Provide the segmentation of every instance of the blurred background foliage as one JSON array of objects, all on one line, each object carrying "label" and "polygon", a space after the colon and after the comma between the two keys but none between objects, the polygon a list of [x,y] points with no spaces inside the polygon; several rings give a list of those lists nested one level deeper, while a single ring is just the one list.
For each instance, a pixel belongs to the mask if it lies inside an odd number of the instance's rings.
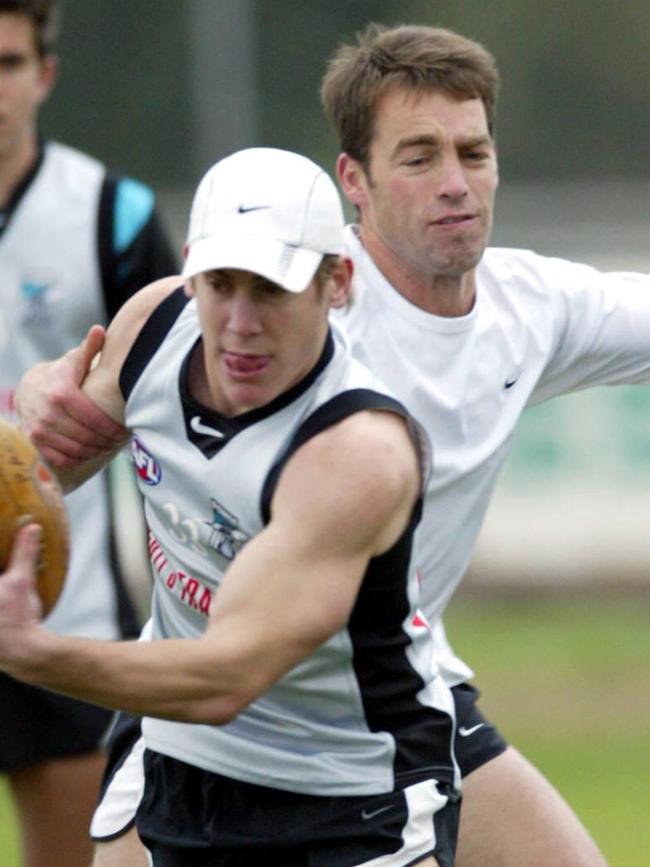
[{"label": "blurred background foliage", "polygon": [[[335,140],[321,114],[317,89],[327,58],[340,41],[349,39],[368,22],[436,24],[458,30],[484,43],[497,56],[503,81],[498,127],[502,175],[510,180],[649,176],[646,143],[650,133],[649,95],[645,72],[650,49],[650,6],[646,0],[548,0],[526,3],[516,0],[219,0],[63,0],[61,82],[45,112],[46,131],[94,152],[118,169],[128,170],[161,187],[192,185],[208,164],[227,151],[251,144],[291,147],[332,165],[336,150]],[[208,147],[200,147],[202,125],[216,129]],[[231,105],[233,92],[246,97]]]}]

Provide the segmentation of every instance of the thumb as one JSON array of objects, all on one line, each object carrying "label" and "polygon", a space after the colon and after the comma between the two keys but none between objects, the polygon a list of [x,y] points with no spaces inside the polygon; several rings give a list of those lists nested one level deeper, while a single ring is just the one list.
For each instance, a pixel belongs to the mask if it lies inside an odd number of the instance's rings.
[{"label": "thumb", "polygon": [[31,523],[20,529],[15,538],[12,549],[7,571],[12,571],[27,572],[33,575],[35,574],[37,567],[42,534],[41,526]]},{"label": "thumb", "polygon": [[71,351],[74,370],[75,383],[78,385],[82,384],[91,368],[94,359],[102,349],[105,341],[105,329],[100,325],[92,325],[85,338],[80,345]]}]

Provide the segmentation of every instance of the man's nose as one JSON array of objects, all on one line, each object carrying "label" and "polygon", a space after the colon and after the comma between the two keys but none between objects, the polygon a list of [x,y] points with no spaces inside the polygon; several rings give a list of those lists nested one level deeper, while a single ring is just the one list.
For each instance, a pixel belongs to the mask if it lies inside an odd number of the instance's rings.
[{"label": "man's nose", "polygon": [[438,195],[443,198],[450,200],[458,200],[464,198],[468,192],[468,186],[463,165],[457,155],[448,155],[441,164],[440,171],[438,189]]},{"label": "man's nose", "polygon": [[259,310],[259,306],[249,293],[241,292],[237,292],[231,299],[229,305],[228,326],[230,330],[239,334],[253,334],[258,333],[261,329]]}]

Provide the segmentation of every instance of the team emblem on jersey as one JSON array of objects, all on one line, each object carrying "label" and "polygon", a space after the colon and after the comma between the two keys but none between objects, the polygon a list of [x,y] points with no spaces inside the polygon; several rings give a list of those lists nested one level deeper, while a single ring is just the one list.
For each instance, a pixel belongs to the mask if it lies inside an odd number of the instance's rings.
[{"label": "team emblem on jersey", "polygon": [[248,540],[248,535],[239,529],[239,520],[213,497],[210,501],[212,511],[212,521],[206,521],[210,529],[210,535],[208,541],[210,547],[227,560],[232,560]]},{"label": "team emblem on jersey", "polygon": [[162,475],[161,467],[151,453],[137,437],[133,437],[131,444],[131,456],[135,466],[138,477],[145,484],[149,486],[154,486],[160,483]]},{"label": "team emblem on jersey", "polygon": [[23,280],[20,289],[20,296],[24,309],[24,320],[29,323],[42,323],[51,321],[51,311],[50,307],[51,291],[50,281],[38,275],[30,275]]}]

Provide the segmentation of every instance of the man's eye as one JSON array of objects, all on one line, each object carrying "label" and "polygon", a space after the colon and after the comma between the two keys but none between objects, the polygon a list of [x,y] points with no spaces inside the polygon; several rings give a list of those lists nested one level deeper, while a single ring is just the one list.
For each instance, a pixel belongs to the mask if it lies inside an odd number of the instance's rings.
[{"label": "man's eye", "polygon": [[420,155],[421,156],[407,157],[403,162],[404,165],[412,167],[416,167],[424,165],[429,161],[428,157]]}]

